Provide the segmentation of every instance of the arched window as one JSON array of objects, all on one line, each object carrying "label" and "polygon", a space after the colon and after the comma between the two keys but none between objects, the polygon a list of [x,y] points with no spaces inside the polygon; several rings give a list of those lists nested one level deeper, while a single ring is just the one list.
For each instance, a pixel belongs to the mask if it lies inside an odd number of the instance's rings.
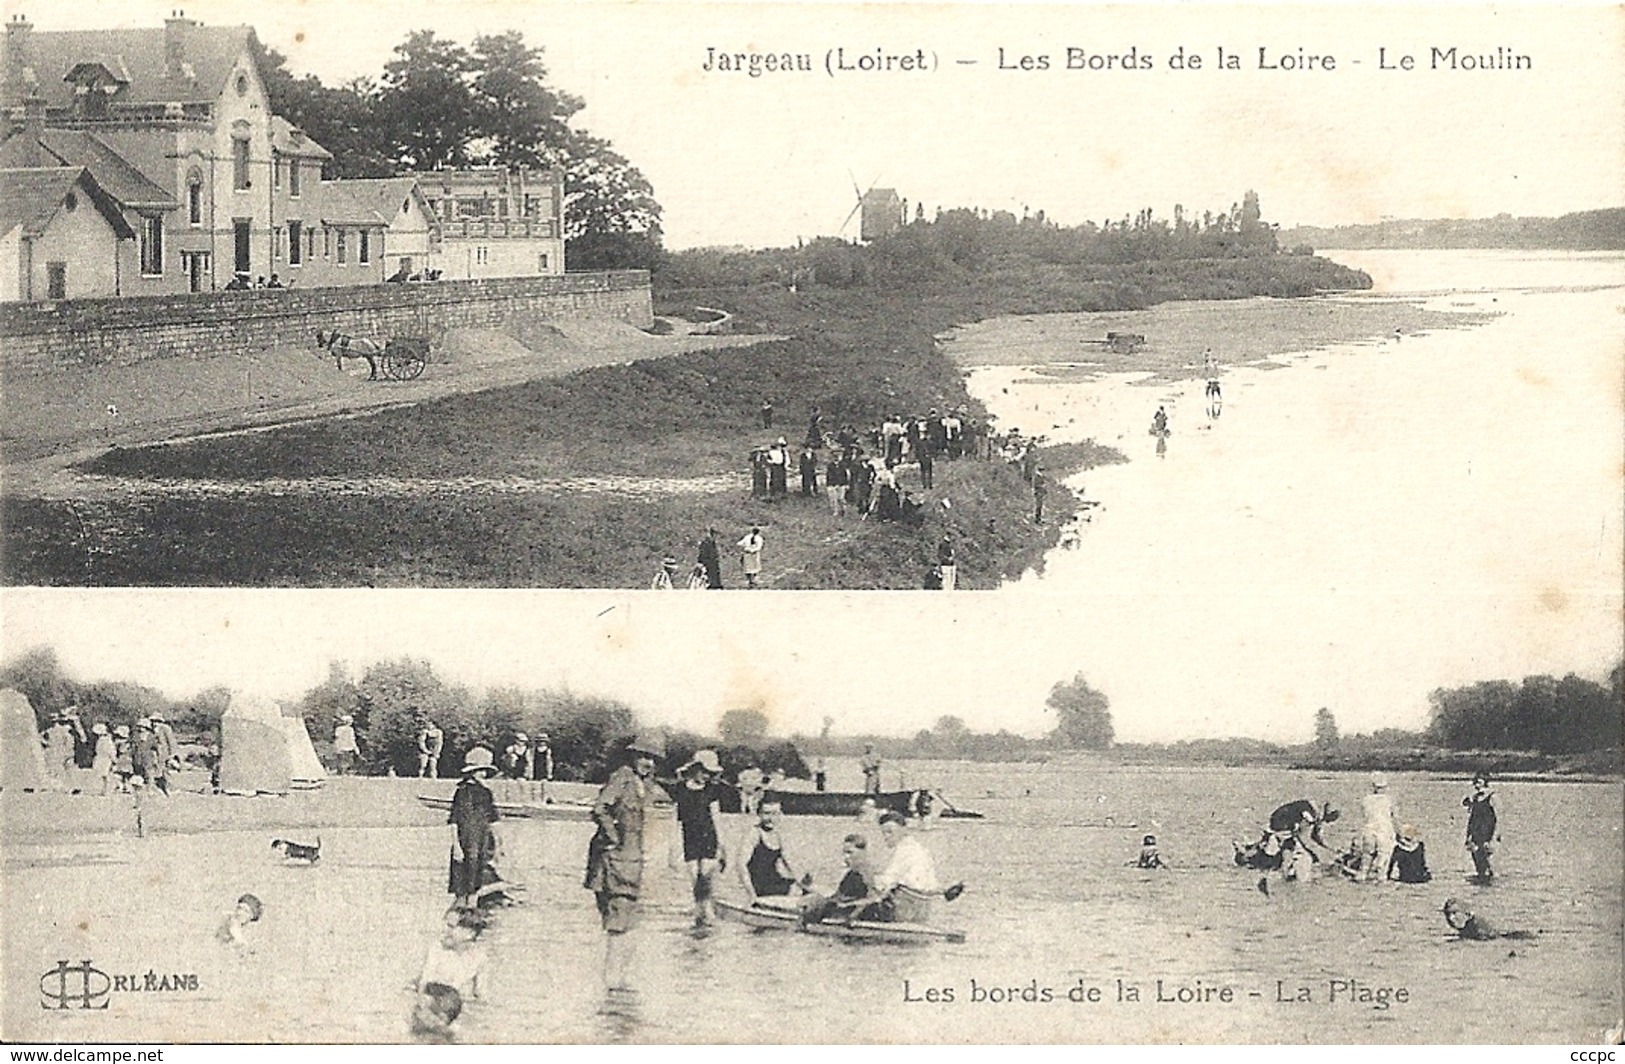
[{"label": "arched window", "polygon": [[188,222],[195,227],[202,224],[203,203],[202,182],[201,172],[194,168],[189,172],[186,182],[186,198]]}]

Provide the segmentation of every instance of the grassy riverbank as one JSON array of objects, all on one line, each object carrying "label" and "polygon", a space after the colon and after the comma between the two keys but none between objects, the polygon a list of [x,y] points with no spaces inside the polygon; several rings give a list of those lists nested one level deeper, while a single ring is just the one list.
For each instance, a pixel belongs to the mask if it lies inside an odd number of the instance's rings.
[{"label": "grassy riverbank", "polygon": [[[917,588],[943,534],[955,538],[961,587],[990,587],[1039,563],[1076,505],[1058,482],[1067,472],[1122,458],[1114,450],[1090,445],[1054,450],[1044,458],[1053,478],[1045,526],[1033,523],[1030,487],[1004,462],[939,462],[921,528],[833,517],[820,500],[752,500],[744,474],[749,449],[781,433],[798,442],[815,404],[829,425],[871,426],[887,414],[969,404],[960,372],[941,351],[934,337],[956,324],[1000,314],[1131,308],[1168,299],[1299,293],[1369,282],[1354,271],[1302,255],[1071,267],[995,263],[973,281],[927,283],[901,289],[757,286],[661,291],[662,309],[719,308],[735,316],[729,330],[789,336],[757,345],[637,361],[349,418],[236,436],[109,452],[81,469],[97,476],[81,500],[7,497],[4,510],[4,580],[13,584],[645,587],[668,550],[688,566],[703,529],[717,527],[724,552],[754,523],[767,537],[762,584],[778,588]],[[170,491],[153,481],[204,481],[208,490]],[[765,397],[776,406],[773,428],[762,429],[757,411]],[[407,482],[395,491],[368,490],[381,477]],[[591,482],[604,477],[633,478],[633,484]]]}]

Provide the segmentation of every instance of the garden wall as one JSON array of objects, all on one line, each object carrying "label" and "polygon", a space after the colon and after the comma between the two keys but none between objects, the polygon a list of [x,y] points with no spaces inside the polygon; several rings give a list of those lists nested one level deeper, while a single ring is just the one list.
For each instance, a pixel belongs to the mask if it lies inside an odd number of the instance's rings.
[{"label": "garden wall", "polygon": [[451,328],[492,328],[518,332],[539,321],[610,319],[645,328],[653,324],[651,285],[647,271],[617,271],[542,276],[302,289],[257,290],[0,305],[0,348],[5,376],[39,374],[61,366],[128,365],[159,358],[207,359],[241,357],[292,345],[313,346],[316,329],[333,329],[361,337],[428,336],[434,345]]}]

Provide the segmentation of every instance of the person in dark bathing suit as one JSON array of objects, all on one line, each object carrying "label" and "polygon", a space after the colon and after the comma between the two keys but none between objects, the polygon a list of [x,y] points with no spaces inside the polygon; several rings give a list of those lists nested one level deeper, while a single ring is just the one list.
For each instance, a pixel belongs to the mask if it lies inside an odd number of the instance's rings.
[{"label": "person in dark bathing suit", "polygon": [[1523,930],[1501,931],[1486,919],[1473,913],[1454,898],[1448,898],[1442,910],[1448,925],[1457,932],[1458,937],[1463,940],[1484,941],[1500,939],[1532,939],[1536,937],[1535,933]]},{"label": "person in dark bathing suit", "polygon": [[1481,881],[1487,881],[1493,877],[1490,860],[1498,832],[1498,819],[1493,804],[1493,794],[1490,790],[1487,776],[1481,773],[1472,780],[1473,792],[1462,800],[1462,805],[1469,810],[1465,842],[1474,863],[1476,878]]},{"label": "person in dark bathing suit", "polygon": [[717,782],[722,770],[716,752],[702,748],[678,771],[679,783],[675,790],[676,813],[681,829],[683,857],[690,874],[695,910],[695,926],[704,927],[715,921],[713,900],[715,875],[725,867],[725,857],[718,833],[716,820],[720,799],[720,788]]},{"label": "person in dark bathing suit", "polygon": [[1415,826],[1407,824],[1402,826],[1396,842],[1396,846],[1387,868],[1387,878],[1396,880],[1402,883],[1424,883],[1431,880],[1431,874],[1427,867],[1425,847]]},{"label": "person in dark bathing suit", "polygon": [[745,847],[747,857],[744,867],[748,888],[754,897],[785,897],[805,888],[807,878],[798,879],[783,852],[783,839],[778,829],[783,807],[777,802],[768,802],[761,806],[757,824],[753,829]]}]

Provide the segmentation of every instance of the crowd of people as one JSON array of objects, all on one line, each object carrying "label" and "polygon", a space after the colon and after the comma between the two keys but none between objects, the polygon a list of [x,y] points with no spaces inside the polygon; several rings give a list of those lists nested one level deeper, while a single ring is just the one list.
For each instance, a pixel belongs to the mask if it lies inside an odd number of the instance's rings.
[{"label": "crowd of people", "polygon": [[76,706],[71,705],[54,714],[41,736],[48,784],[61,791],[105,795],[128,793],[145,786],[168,795],[170,773],[180,770],[181,764],[175,732],[160,710],[136,719],[134,726],[120,724],[110,729],[105,721],[96,721],[87,729]]},{"label": "crowd of people", "polygon": [[[782,435],[750,451],[752,496],[771,504],[797,496],[804,500],[824,499],[833,518],[842,519],[850,512],[865,521],[892,522],[916,528],[924,526],[927,508],[925,493],[936,490],[936,462],[966,459],[1001,460],[1018,466],[1033,492],[1035,523],[1041,524],[1049,485],[1038,456],[1043,437],[1024,437],[1018,428],[998,435],[991,424],[969,414],[966,407],[909,417],[893,414],[862,433],[849,422],[831,432],[820,409],[814,406],[799,450]],[[698,540],[695,560],[686,573],[676,554],[665,554],[649,583],[650,590],[724,590],[724,547],[731,541],[712,527]],[[759,523],[732,544],[746,588],[761,586],[766,537]],[[956,574],[953,539],[946,533],[937,545],[921,586],[933,590],[954,590]],[[771,429],[776,408],[771,400],[763,400],[760,426]]]}]

